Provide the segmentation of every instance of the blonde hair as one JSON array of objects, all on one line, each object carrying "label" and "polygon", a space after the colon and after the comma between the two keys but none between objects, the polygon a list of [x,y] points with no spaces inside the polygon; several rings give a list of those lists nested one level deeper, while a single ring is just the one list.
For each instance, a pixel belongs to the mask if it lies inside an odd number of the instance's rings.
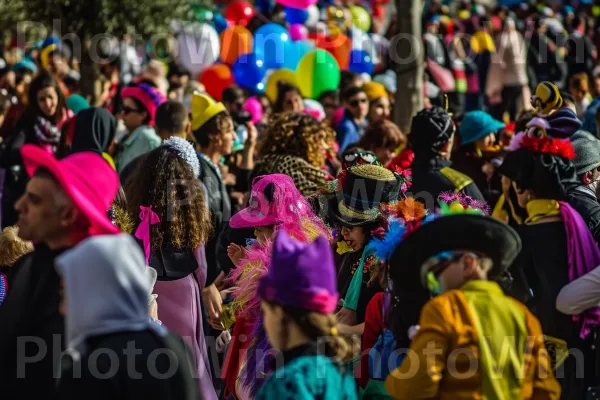
[{"label": "blonde hair", "polygon": [[5,267],[12,266],[20,257],[34,250],[32,242],[22,240],[18,235],[18,226],[10,226],[5,228],[0,235],[0,267]]}]

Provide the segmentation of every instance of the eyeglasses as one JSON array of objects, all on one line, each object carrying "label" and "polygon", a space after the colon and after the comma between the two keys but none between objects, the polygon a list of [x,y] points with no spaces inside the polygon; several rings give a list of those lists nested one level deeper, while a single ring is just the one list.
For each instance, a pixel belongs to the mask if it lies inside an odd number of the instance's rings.
[{"label": "eyeglasses", "polygon": [[359,98],[361,99],[356,99],[352,101],[349,103],[351,107],[356,107],[360,104],[364,104],[368,102],[367,98]]},{"label": "eyeglasses", "polygon": [[126,106],[124,106],[120,111],[121,113],[126,115],[130,113],[139,113],[143,111],[137,109]]}]

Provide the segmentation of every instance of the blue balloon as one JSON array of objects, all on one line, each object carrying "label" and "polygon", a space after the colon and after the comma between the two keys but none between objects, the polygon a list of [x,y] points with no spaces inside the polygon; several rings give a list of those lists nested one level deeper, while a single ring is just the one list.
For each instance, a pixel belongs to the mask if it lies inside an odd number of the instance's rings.
[{"label": "blue balloon", "polygon": [[214,17],[213,22],[215,29],[219,34],[227,28],[229,24],[222,14],[218,13],[214,13]]},{"label": "blue balloon", "polygon": [[236,83],[242,87],[253,91],[264,79],[266,72],[263,60],[255,53],[250,53],[241,55],[238,58],[232,65],[232,73]]},{"label": "blue balloon", "polygon": [[363,50],[353,49],[350,54],[349,70],[360,74],[363,73],[372,74],[373,70],[373,64],[371,56],[369,53]]},{"label": "blue balloon", "polygon": [[284,9],[286,21],[290,24],[303,24],[309,18],[309,13],[307,9],[301,9],[290,7],[285,7]]},{"label": "blue balloon", "polygon": [[254,53],[264,61],[264,65],[266,69],[278,69],[283,68],[286,55],[289,51],[292,42],[288,32],[283,26],[271,22],[260,27],[254,34]]},{"label": "blue balloon", "polygon": [[299,63],[303,56],[312,50],[314,50],[314,46],[312,42],[306,41],[297,41],[290,44],[289,52],[285,54],[284,66],[282,67],[295,71]]}]

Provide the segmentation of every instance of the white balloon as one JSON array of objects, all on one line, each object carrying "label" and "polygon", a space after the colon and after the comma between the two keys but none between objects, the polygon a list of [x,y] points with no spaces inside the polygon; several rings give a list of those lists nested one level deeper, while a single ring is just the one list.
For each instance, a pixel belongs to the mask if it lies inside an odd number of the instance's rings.
[{"label": "white balloon", "polygon": [[316,25],[320,18],[320,14],[319,9],[316,5],[312,5],[308,7],[308,18],[304,24],[308,27],[312,27]]},{"label": "white balloon", "polygon": [[219,36],[214,28],[209,23],[197,23],[192,26],[186,27],[183,33],[179,34],[177,38],[178,48],[178,58],[181,64],[193,74],[196,75],[215,63],[219,57],[220,53],[220,41]]}]

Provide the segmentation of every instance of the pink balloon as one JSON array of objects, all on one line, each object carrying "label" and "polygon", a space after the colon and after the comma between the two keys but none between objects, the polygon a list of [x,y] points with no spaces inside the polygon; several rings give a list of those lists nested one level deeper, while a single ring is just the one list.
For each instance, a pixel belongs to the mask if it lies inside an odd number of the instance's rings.
[{"label": "pink balloon", "polygon": [[334,113],[332,117],[333,121],[332,120],[333,124],[334,127],[338,125],[342,120],[344,116],[344,109],[343,107],[339,107]]},{"label": "pink balloon", "polygon": [[318,0],[276,0],[277,3],[287,7],[291,7],[301,9],[305,9],[312,5],[316,4]]},{"label": "pink balloon", "polygon": [[308,29],[302,24],[292,24],[289,28],[289,32],[291,40],[293,41],[297,41],[306,40],[308,37]]},{"label": "pink balloon", "polygon": [[260,102],[256,97],[252,96],[247,99],[243,106],[243,110],[251,114],[252,118],[251,123],[255,124],[260,121],[263,117],[263,111],[262,106]]}]

